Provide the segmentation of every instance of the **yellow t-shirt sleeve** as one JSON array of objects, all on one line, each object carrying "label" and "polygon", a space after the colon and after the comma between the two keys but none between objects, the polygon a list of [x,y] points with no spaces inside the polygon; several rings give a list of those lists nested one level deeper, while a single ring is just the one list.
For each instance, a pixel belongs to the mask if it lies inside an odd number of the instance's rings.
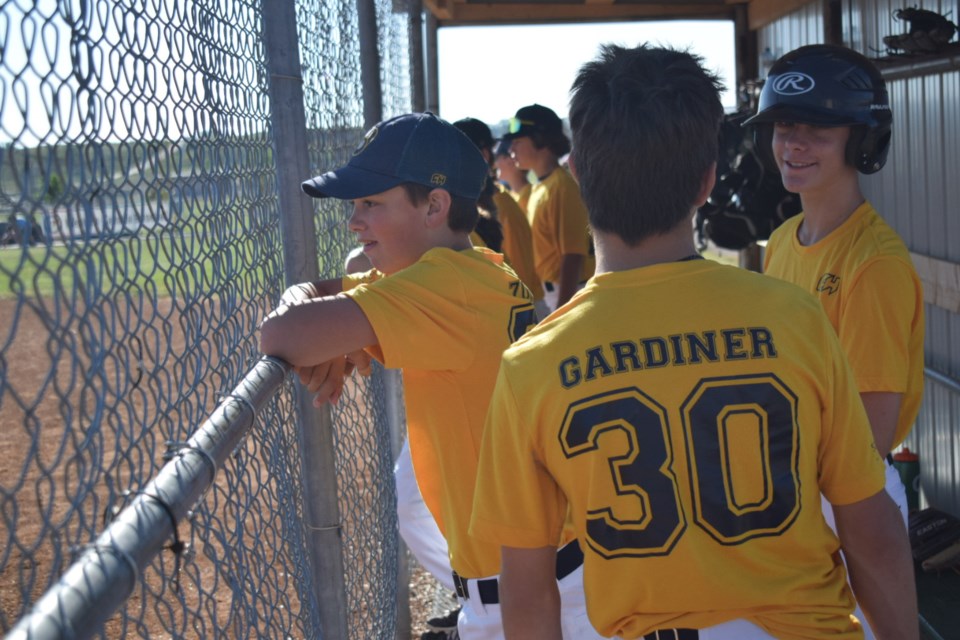
[{"label": "yellow t-shirt sleeve", "polygon": [[[875,446],[872,431],[852,371],[832,330],[825,332],[822,350],[827,367],[822,376],[826,382],[821,421],[822,430],[818,455],[820,460],[820,490],[832,504],[840,505],[853,503],[870,497],[885,488],[885,463]],[[830,330],[825,318],[824,324]]]},{"label": "yellow t-shirt sleeve", "polygon": [[375,269],[365,272],[360,272],[343,275],[341,279],[341,291],[346,292],[362,284],[369,284],[383,278],[385,274]]},{"label": "yellow t-shirt sleeve", "polygon": [[422,261],[406,269],[368,284],[362,284],[345,292],[362,308],[378,339],[378,348],[371,350],[371,354],[389,368],[412,368],[434,370],[461,370],[470,366],[473,360],[473,335],[477,320],[476,314],[467,302],[463,284],[453,270]]},{"label": "yellow t-shirt sleeve", "polygon": [[911,265],[898,258],[887,257],[869,262],[859,271],[851,285],[840,315],[839,335],[856,377],[858,387],[861,392],[886,392],[903,393],[907,390],[910,360],[909,346],[915,318],[919,317],[916,306],[921,297],[917,295],[918,283]]},{"label": "yellow t-shirt sleeve", "polygon": [[532,548],[557,545],[560,540],[567,508],[566,499],[556,483],[533,453],[533,425],[525,424],[519,414],[512,386],[503,366],[501,366],[485,425],[480,455],[470,532],[474,537],[506,546]]}]

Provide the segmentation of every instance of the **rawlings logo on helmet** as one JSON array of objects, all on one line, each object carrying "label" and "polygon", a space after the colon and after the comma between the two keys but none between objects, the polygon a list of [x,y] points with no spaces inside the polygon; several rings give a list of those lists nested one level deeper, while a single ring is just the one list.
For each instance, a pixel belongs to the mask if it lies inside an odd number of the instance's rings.
[{"label": "rawlings logo on helmet", "polygon": [[806,93],[812,90],[815,86],[815,82],[812,77],[804,73],[793,71],[778,76],[773,80],[772,87],[773,91],[782,95],[798,95]]}]

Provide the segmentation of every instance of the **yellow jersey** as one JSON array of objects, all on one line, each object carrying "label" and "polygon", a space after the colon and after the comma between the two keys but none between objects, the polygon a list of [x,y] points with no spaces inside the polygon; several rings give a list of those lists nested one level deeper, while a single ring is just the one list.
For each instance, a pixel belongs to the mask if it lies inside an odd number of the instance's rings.
[{"label": "yellow jersey", "polygon": [[385,366],[402,370],[409,442],[415,475],[425,502],[447,540],[452,568],[464,578],[483,577],[499,573],[500,555],[499,545],[476,540],[467,535],[480,445],[485,418],[502,351],[536,322],[530,293],[498,253],[478,248],[464,251],[436,248],[429,250],[414,265],[388,276],[375,271],[343,278],[344,292],[360,306],[376,333],[378,345],[367,350]]},{"label": "yellow jersey", "polygon": [[795,287],[757,274],[702,259],[597,275],[565,305],[505,351],[484,433],[471,532],[477,537],[507,546],[532,548],[551,545],[569,512],[585,555],[584,582],[589,619],[602,635],[638,638],[660,628],[702,628],[739,618],[750,620],[777,638],[860,638],[838,540],[822,518],[820,492],[836,505],[868,499],[884,489],[885,465],[875,448],[866,415],[838,340],[815,299]]},{"label": "yellow jersey", "polygon": [[838,336],[856,377],[858,389],[862,392],[893,392],[903,394],[893,446],[899,446],[908,435],[919,410],[923,392],[924,342],[924,307],[922,286],[904,243],[896,233],[877,213],[869,202],[864,202],[844,223],[825,238],[810,246],[801,245],[796,234],[804,218],[802,213],[789,219],[773,233],[767,244],[764,262],[764,273],[793,283],[810,292],[818,298]]},{"label": "yellow jersey", "polygon": [[526,215],[511,195],[502,189],[493,194],[493,199],[503,231],[503,252],[508,262],[531,292],[535,300],[543,299],[543,288],[534,266],[532,234]]},{"label": "yellow jersey", "polygon": [[566,254],[584,255],[581,273],[581,282],[593,275],[595,265],[588,225],[588,214],[579,192],[579,187],[566,169],[558,166],[543,180],[532,187],[528,207],[532,235],[534,259],[536,272],[542,282],[555,284],[559,281],[562,256]]}]

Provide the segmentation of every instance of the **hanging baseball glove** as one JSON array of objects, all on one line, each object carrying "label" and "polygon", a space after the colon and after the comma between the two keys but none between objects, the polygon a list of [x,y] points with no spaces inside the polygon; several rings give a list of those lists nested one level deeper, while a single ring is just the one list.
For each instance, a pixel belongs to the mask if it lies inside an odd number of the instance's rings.
[{"label": "hanging baseball glove", "polygon": [[928,10],[911,7],[895,10],[893,14],[895,18],[908,22],[909,28],[907,33],[896,35],[884,36],[883,41],[893,55],[910,55],[926,53],[938,53],[953,39],[958,27],[944,15]]}]

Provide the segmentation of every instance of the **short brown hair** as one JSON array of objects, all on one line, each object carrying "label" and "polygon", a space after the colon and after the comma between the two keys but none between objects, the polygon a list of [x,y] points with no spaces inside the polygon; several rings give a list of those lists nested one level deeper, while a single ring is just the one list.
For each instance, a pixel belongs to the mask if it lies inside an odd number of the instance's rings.
[{"label": "short brown hair", "polygon": [[[451,205],[448,217],[448,226],[452,231],[472,232],[477,225],[479,214],[476,200],[451,194]],[[431,187],[417,183],[406,182],[401,184],[411,204],[420,205],[427,201],[431,192],[438,187]]]}]

